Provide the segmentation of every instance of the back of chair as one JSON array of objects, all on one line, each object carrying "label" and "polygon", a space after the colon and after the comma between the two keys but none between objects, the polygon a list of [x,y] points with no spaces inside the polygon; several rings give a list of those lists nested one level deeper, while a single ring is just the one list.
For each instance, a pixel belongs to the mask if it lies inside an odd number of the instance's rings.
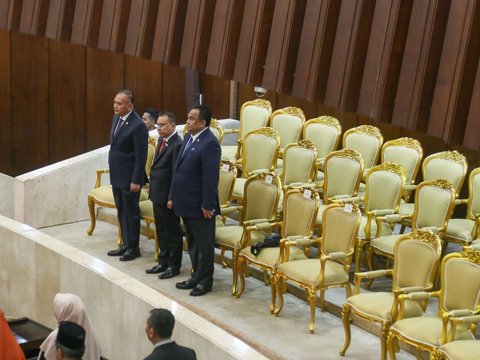
[{"label": "back of chair", "polygon": [[263,219],[272,220],[276,217],[281,189],[281,181],[279,176],[274,173],[266,172],[262,172],[248,178],[245,183],[243,204],[244,208],[243,215],[243,221],[254,219]]},{"label": "back of chair", "polygon": [[404,187],[405,181],[405,174],[403,169],[399,164],[387,162],[374,167],[370,169],[366,176],[365,211],[378,210],[385,210],[387,209],[398,210]]},{"label": "back of chair", "polygon": [[307,140],[302,140],[297,143],[287,145],[284,151],[283,159],[282,180],[283,185],[286,185],[297,182],[304,183],[308,183],[313,181],[315,177],[317,153],[315,147],[311,141]]},{"label": "back of chair", "polygon": [[455,190],[452,185],[451,182],[445,179],[437,179],[433,181],[425,181],[419,184],[416,191],[413,217],[412,222],[412,229],[419,229],[427,227],[440,228],[445,227],[453,211],[455,198]]},{"label": "back of chair", "polygon": [[362,176],[364,165],[363,159],[360,153],[355,150],[347,149],[343,149],[331,153],[326,157],[324,165],[325,176],[323,186],[323,196],[324,204],[328,203],[330,198],[340,195],[355,196],[357,193]]},{"label": "back of chair", "polygon": [[267,126],[272,110],[271,104],[268,100],[260,99],[255,99],[257,100],[248,101],[243,104],[241,108],[240,116],[239,139],[243,139],[246,135],[249,132],[256,129]]},{"label": "back of chair", "polygon": [[467,219],[475,219],[475,214],[480,214],[480,167],[472,170],[469,177],[469,195],[467,209]]},{"label": "back of chair", "polygon": [[[361,212],[357,204],[344,204],[335,203],[328,206],[324,211],[322,215],[323,233],[322,231],[321,252],[323,254],[328,254],[338,252],[348,253],[353,252],[354,245],[356,240],[360,224]],[[349,258],[351,262],[351,256]]]},{"label": "back of chair", "polygon": [[152,144],[150,141],[148,145],[147,160],[145,166],[145,172],[148,178],[150,178],[151,168],[155,154],[156,148]]},{"label": "back of chair", "polygon": [[338,119],[328,116],[321,116],[321,117],[310,119],[304,124],[303,131],[303,139],[310,140],[315,146],[317,150],[317,154],[318,158],[324,159],[328,154],[337,149],[342,129]]},{"label": "back of chair", "polygon": [[356,150],[361,153],[365,163],[365,168],[368,169],[374,166],[377,162],[383,142],[383,137],[380,132],[380,130],[376,127],[368,125],[363,125],[349,129],[344,133],[343,142],[343,148]]},{"label": "back of chair", "polygon": [[480,250],[465,249],[460,253],[453,253],[446,256],[442,262],[441,275],[441,295],[439,299],[439,313],[442,314],[454,310],[460,309],[476,311],[480,311]]},{"label": "back of chair", "polygon": [[307,187],[302,187],[287,191],[284,198],[283,209],[283,218],[282,235],[283,237],[294,236],[312,236],[319,206],[319,196],[316,191]]},{"label": "back of chair", "polygon": [[237,176],[237,169],[234,162],[229,161],[225,160],[221,160],[220,167],[218,190],[219,201],[220,207],[225,207],[229,206],[232,194],[234,188],[235,180]]},{"label": "back of chair", "polygon": [[406,180],[406,184],[414,183],[420,167],[423,156],[423,148],[418,140],[406,137],[403,137],[398,139],[387,141],[382,147],[381,162],[394,162],[400,165],[404,168]]},{"label": "back of chair", "polygon": [[242,169],[242,177],[248,177],[249,173],[256,170],[263,169],[268,171],[273,170],[276,164],[280,142],[278,132],[271,128],[263,127],[262,128],[250,131],[245,137],[243,146]]},{"label": "back of chair", "polygon": [[220,123],[217,119],[212,118],[211,120],[210,127],[209,127],[212,132],[217,139],[218,139],[219,143],[222,143],[224,133],[223,128]]},{"label": "back of chair", "polygon": [[394,251],[394,262],[392,286],[394,291],[398,289],[410,287],[419,287],[425,290],[432,288],[436,275],[439,263],[441,252],[441,241],[438,236],[429,231],[417,230],[402,236],[396,241]]},{"label": "back of chair", "polygon": [[443,151],[445,152],[436,153],[429,156],[424,160],[422,170],[424,181],[430,180],[434,180],[438,178],[444,178],[450,181],[453,185],[457,194],[459,194],[465,179],[468,166],[465,156],[464,156],[456,151]]},{"label": "back of chair", "polygon": [[291,143],[296,143],[300,139],[301,133],[305,120],[305,116],[302,110],[298,108],[294,107],[285,107],[287,108],[279,109],[272,113],[270,120],[270,127],[278,131],[280,138],[280,149],[284,149],[287,145]]}]

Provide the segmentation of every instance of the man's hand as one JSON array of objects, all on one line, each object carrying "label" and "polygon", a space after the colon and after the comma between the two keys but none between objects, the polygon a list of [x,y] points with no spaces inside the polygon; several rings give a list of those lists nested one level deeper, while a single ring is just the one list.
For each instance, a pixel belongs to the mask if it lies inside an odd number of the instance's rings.
[{"label": "man's hand", "polygon": [[141,187],[139,184],[137,184],[131,183],[130,186],[130,191],[132,192],[136,192],[140,191]]},{"label": "man's hand", "polygon": [[214,215],[214,210],[209,210],[202,208],[202,210],[204,218],[209,218],[209,219],[213,217]]},{"label": "man's hand", "polygon": [[173,202],[172,200],[168,200],[167,204],[167,208],[170,209],[174,208],[173,207]]}]

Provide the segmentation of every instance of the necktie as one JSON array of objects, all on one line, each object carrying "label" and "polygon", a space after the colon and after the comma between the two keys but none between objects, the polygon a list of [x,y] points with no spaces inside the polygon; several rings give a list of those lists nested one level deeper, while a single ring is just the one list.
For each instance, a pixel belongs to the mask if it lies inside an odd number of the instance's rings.
[{"label": "necktie", "polygon": [[187,152],[193,141],[192,142],[193,137],[190,137],[184,149],[182,155],[182,159],[187,153]]},{"label": "necktie", "polygon": [[115,129],[114,133],[114,137],[116,137],[118,132],[123,125],[125,121],[124,119],[120,118],[119,119],[119,120]]},{"label": "necktie", "polygon": [[165,150],[166,144],[167,143],[166,139],[163,139],[158,151],[158,154],[160,154]]}]

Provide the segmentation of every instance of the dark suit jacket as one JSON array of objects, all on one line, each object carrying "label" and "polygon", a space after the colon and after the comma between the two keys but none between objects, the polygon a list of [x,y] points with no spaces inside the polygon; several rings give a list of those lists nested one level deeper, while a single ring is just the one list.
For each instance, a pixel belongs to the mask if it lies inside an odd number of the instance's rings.
[{"label": "dark suit jacket", "polygon": [[218,198],[219,167],[221,154],[221,149],[218,140],[208,128],[201,133],[197,139],[190,146],[185,155],[183,155],[183,150],[190,137],[190,133],[185,136],[175,170],[171,190],[171,197],[175,213],[179,216],[190,218],[194,218],[203,217],[202,208],[210,210],[215,210],[215,215],[220,213]]},{"label": "dark suit jacket", "polygon": [[185,347],[179,345],[174,342],[162,345],[154,349],[152,353],[143,360],[181,360],[179,359],[186,360],[196,360],[196,356],[195,351],[189,348]]},{"label": "dark suit jacket", "polygon": [[169,139],[165,148],[159,155],[158,151],[164,138],[158,138],[158,144],[151,170],[150,177],[150,198],[152,202],[165,206],[169,199],[169,195],[174,169],[180,149],[182,144],[182,140],[179,135],[175,132]]},{"label": "dark suit jacket", "polygon": [[130,183],[145,185],[146,181],[145,167],[148,149],[148,131],[142,120],[135,111],[132,111],[123,125],[119,130],[116,136],[113,136],[115,128],[119,119],[118,115],[114,115],[110,135],[110,143],[111,145],[109,153],[110,180],[112,185],[121,188],[130,188]]}]

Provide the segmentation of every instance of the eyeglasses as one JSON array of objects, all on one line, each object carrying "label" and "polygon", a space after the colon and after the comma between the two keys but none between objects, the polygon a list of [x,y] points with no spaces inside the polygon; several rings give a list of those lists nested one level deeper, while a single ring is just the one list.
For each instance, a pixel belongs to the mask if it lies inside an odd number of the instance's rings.
[{"label": "eyeglasses", "polygon": [[155,124],[155,126],[158,130],[159,129],[169,124]]}]

